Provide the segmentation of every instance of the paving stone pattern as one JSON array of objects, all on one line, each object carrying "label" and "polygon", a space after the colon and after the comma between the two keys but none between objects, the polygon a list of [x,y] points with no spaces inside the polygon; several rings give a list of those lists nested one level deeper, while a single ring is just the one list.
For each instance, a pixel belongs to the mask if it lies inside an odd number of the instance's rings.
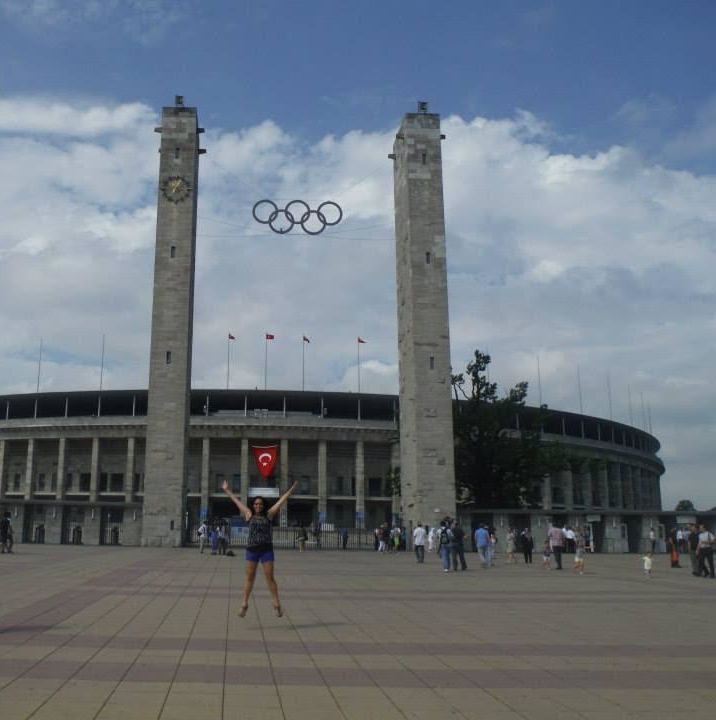
[{"label": "paving stone pattern", "polygon": [[694,578],[687,569],[669,569],[668,557],[657,556],[652,578],[643,577],[638,556],[589,556],[584,576],[532,566],[507,566],[501,557],[494,569],[478,569],[475,555],[468,555],[469,571],[446,574],[434,554],[418,565],[409,553],[385,556],[370,552],[278,552],[276,572],[286,616],[276,618],[260,573],[247,617],[237,618],[244,560],[183,549],[16,545],[16,554],[1,557],[3,603],[0,609],[0,719],[183,719],[339,720],[564,718],[663,720],[692,715],[711,716],[716,702],[716,634],[713,621],[716,580]]}]

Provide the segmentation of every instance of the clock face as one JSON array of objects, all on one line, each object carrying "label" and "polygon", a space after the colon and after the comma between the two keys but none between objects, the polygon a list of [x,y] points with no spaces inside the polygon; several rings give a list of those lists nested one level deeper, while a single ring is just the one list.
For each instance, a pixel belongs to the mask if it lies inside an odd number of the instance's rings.
[{"label": "clock face", "polygon": [[188,181],[183,176],[171,176],[164,179],[161,185],[161,189],[162,193],[166,199],[172,202],[177,203],[181,202],[189,196],[191,191],[191,187]]}]

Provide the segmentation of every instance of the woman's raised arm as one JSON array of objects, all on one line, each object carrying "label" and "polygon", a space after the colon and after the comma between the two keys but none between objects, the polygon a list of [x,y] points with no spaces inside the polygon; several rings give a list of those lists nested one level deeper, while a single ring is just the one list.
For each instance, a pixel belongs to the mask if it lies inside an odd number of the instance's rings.
[{"label": "woman's raised arm", "polygon": [[277,500],[275,504],[271,506],[267,513],[267,517],[272,520],[279,511],[282,506],[286,503],[290,496],[294,494],[298,490],[300,486],[298,482],[294,482],[292,486]]},{"label": "woman's raised arm", "polygon": [[249,507],[244,504],[231,490],[227,480],[223,480],[222,489],[237,507],[247,522],[249,521],[253,514]]}]

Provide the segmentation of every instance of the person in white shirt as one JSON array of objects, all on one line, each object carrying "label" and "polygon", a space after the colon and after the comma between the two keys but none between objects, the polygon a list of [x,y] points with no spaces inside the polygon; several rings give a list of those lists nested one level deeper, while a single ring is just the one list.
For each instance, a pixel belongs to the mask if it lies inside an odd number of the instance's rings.
[{"label": "person in white shirt", "polygon": [[701,523],[699,530],[697,551],[698,563],[698,572],[699,576],[715,578],[713,556],[713,548],[715,539],[713,534]]},{"label": "person in white shirt", "polygon": [[431,527],[428,533],[428,552],[433,552],[435,549],[437,538],[437,531],[436,527]]},{"label": "person in white shirt", "polygon": [[203,554],[207,538],[207,526],[205,521],[202,521],[201,525],[199,526],[198,531],[199,546],[200,554]]},{"label": "person in white shirt", "polygon": [[419,522],[413,532],[413,537],[414,549],[417,563],[424,563],[425,552],[426,532],[420,521]]}]

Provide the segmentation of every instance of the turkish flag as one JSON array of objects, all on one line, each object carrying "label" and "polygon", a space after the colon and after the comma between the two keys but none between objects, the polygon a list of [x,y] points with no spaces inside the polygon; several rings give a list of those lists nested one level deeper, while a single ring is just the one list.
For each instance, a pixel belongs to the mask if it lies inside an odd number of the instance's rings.
[{"label": "turkish flag", "polygon": [[266,333],[265,335],[265,339],[268,340],[274,340],[275,336],[275,335],[270,333]]},{"label": "turkish flag", "polygon": [[259,471],[263,478],[266,479],[272,474],[278,458],[278,445],[270,446],[252,446],[252,451],[256,460]]}]

